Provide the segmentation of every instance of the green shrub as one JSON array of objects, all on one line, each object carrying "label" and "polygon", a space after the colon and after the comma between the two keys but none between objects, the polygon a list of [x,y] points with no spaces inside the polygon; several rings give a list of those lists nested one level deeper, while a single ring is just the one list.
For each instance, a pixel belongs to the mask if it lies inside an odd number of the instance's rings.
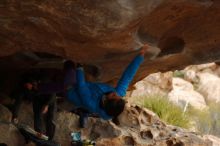
[{"label": "green shrub", "polygon": [[158,95],[153,95],[155,96],[146,97],[144,98],[143,103],[142,103],[144,107],[149,109],[153,111],[155,113],[164,121],[169,124],[185,128],[189,128],[190,127],[190,123],[189,118],[187,114],[183,113],[182,109],[169,101],[167,97],[162,97]]},{"label": "green shrub", "polygon": [[177,70],[173,72],[173,77],[185,78],[183,77],[185,76],[183,71],[181,71]]}]

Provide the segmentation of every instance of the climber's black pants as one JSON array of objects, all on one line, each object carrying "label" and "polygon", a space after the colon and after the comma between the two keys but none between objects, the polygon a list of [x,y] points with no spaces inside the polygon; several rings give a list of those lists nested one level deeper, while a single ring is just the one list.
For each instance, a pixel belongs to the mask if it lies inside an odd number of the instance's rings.
[{"label": "climber's black pants", "polygon": [[[52,140],[54,136],[55,132],[55,128],[54,117],[56,110],[56,99],[55,95],[39,95],[33,98],[33,103],[34,121],[34,129],[38,132],[42,133],[44,132],[43,123],[43,118],[45,121],[46,134],[49,138],[49,140]],[[43,107],[46,105],[48,105],[48,111],[45,115],[42,113]],[[51,102],[48,102],[49,101]]]}]

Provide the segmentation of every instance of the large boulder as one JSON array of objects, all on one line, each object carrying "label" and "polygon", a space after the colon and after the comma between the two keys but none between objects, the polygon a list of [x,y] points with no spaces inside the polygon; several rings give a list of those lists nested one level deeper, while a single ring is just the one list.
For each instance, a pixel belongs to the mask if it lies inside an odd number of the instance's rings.
[{"label": "large boulder", "polygon": [[[88,119],[87,127],[79,130],[78,123],[78,116],[74,114],[66,112],[57,112],[56,125],[55,141],[59,142],[62,146],[69,146],[71,141],[70,132],[81,132],[82,136],[82,139],[89,139],[96,140],[97,146],[101,146],[118,145],[116,146],[129,145],[148,146],[152,145],[159,146],[163,145],[166,146],[179,145],[204,146],[208,146],[212,142],[203,140],[201,136],[178,127],[168,125],[161,121],[160,120],[157,115],[150,111],[141,107],[127,104],[123,113],[118,117],[120,125],[116,125],[110,121],[105,121],[101,119],[93,118]],[[7,124],[0,123],[0,130],[5,132],[0,134],[0,141],[5,143],[11,146],[24,146],[24,141],[23,137],[19,134],[17,129],[13,125],[6,123]],[[24,116],[26,115],[28,118],[24,118],[20,119],[23,123],[27,123],[31,124],[34,119],[31,119],[29,110],[27,108],[31,108],[30,106],[26,106],[26,107],[27,113],[23,112]],[[28,144],[33,146],[33,143]]]},{"label": "large boulder", "polygon": [[[88,70],[92,70],[94,80],[107,81],[117,81],[125,67],[129,62],[137,53],[139,47],[144,43],[150,44],[144,64],[139,71],[134,81],[140,80],[148,74],[160,71],[167,71],[182,68],[191,64],[196,64],[219,60],[220,29],[220,2],[217,0],[184,0],[180,1],[168,0],[127,0],[129,1],[117,0],[106,1],[96,0],[91,1],[87,0],[63,1],[64,0],[45,1],[33,0],[29,1],[0,0],[0,54],[1,58],[0,65],[5,70],[1,70],[1,74],[8,75],[8,73],[17,73],[38,63],[53,60],[63,61],[58,56],[81,62],[90,66]],[[8,56],[18,52],[17,56]],[[44,55],[42,52],[51,54]]]},{"label": "large boulder", "polygon": [[129,103],[134,103],[139,104],[147,97],[153,97],[156,95],[163,96],[167,96],[167,95],[172,89],[172,80],[173,74],[172,72],[168,72],[164,73],[159,72],[159,73],[150,74],[150,75],[146,77],[142,80],[134,84],[134,89],[130,91],[127,92],[127,96],[126,96]]},{"label": "large boulder", "polygon": [[173,78],[173,83],[172,81],[173,89],[168,95],[169,100],[173,102],[178,105],[179,105],[183,108],[187,107],[188,105],[189,104],[195,108],[200,109],[205,109],[203,108],[207,107],[204,97],[201,94],[194,90],[194,89],[193,85],[189,82],[185,81],[184,79],[178,78]]},{"label": "large boulder", "polygon": [[205,97],[196,90],[199,79],[196,72],[192,70],[186,70],[188,71],[183,71],[183,75],[186,79],[181,78],[177,77],[173,77],[174,72],[159,73],[155,73],[148,76],[141,81],[138,82],[134,85],[135,89],[131,91],[128,92],[127,96],[128,102],[133,103],[140,104],[144,99],[145,98],[150,96],[154,97],[161,96],[168,97],[169,100],[183,108],[188,106],[188,104],[198,109],[203,109],[208,106],[207,105],[205,99]]},{"label": "large boulder", "polygon": [[199,81],[199,79],[198,74],[201,73],[205,73],[216,74],[217,76],[219,68],[218,67],[215,63],[206,63],[208,64],[192,65],[188,66],[181,72],[184,72],[184,79],[192,83],[193,83],[197,84]]},{"label": "large boulder", "polygon": [[115,145],[119,146],[126,145],[131,145],[148,146],[153,145],[158,146],[165,145],[169,145],[171,146],[176,144],[198,146],[198,145],[203,146],[208,146],[211,142],[203,140],[201,136],[191,133],[190,132],[180,128],[172,126],[169,126],[159,120],[159,118],[152,112],[146,109],[141,108],[137,106],[127,105],[124,112],[119,116],[119,120],[120,124],[118,126],[113,123],[109,121],[104,121],[100,119],[93,118],[89,118],[87,128],[81,129],[78,128],[78,117],[70,113],[63,112],[58,114],[57,125],[57,130],[55,138],[58,141],[63,145],[69,145],[70,141],[70,132],[75,132],[80,131],[83,139],[91,139],[95,140],[98,146],[104,146]]},{"label": "large boulder", "polygon": [[207,145],[210,143],[208,142],[204,142],[200,136],[186,131],[186,130],[177,127],[171,126],[169,126],[159,120],[159,118],[152,112],[146,109],[141,108],[137,106],[132,106],[127,105],[125,111],[119,116],[119,120],[121,124],[121,125],[115,127],[116,130],[119,130],[120,134],[116,136],[118,137],[113,137],[109,139],[98,139],[97,143],[101,145],[102,146],[106,146],[110,144],[113,145],[133,145],[148,146],[153,145],[157,146],[166,145],[190,145],[194,146],[201,145]]},{"label": "large boulder", "polygon": [[197,86],[198,86],[198,92],[200,92],[206,99],[208,101],[220,102],[220,78],[217,76],[213,74],[207,73],[200,73],[198,74],[199,82]]}]

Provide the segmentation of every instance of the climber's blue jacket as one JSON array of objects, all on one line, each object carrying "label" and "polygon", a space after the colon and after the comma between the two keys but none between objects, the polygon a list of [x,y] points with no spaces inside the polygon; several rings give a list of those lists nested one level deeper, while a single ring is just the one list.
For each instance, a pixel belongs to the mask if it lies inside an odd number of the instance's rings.
[{"label": "climber's blue jacket", "polygon": [[107,115],[107,114],[100,106],[100,102],[104,94],[110,92],[116,92],[119,96],[123,96],[122,97],[126,95],[126,91],[128,87],[139,67],[142,62],[143,62],[144,58],[142,55],[137,55],[133,60],[128,66],[124,72],[116,87],[115,88],[107,84],[103,83],[97,83],[89,82],[85,81],[84,75],[83,68],[77,68],[76,73],[76,86],[72,88],[70,88],[67,92],[67,96],[70,101],[77,107],[86,108],[89,112],[98,114],[102,119],[108,120],[112,118],[111,116]]}]

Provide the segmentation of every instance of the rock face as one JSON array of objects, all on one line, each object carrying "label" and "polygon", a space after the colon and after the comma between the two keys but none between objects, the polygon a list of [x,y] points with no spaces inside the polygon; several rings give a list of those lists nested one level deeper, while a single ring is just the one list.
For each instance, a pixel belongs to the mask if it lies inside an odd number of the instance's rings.
[{"label": "rock face", "polygon": [[25,141],[23,136],[21,135],[16,127],[11,124],[5,123],[0,122],[0,132],[1,130],[0,137],[0,143],[3,143],[8,145],[9,146],[23,146],[25,145]]},{"label": "rock face", "polygon": [[8,145],[9,146],[23,146],[25,143],[23,136],[22,136],[14,125],[10,124],[10,121],[12,117],[12,115],[11,113],[7,108],[0,104],[0,143],[3,143]]},{"label": "rock face", "polygon": [[0,116],[0,120],[7,122],[11,122],[10,121],[12,118],[12,113],[4,106],[0,104],[0,114],[1,112]]},{"label": "rock face", "polygon": [[[105,81],[116,80],[120,75],[127,64],[136,53],[139,46],[143,43],[150,43],[150,48],[146,60],[137,75],[135,81],[139,80],[150,73],[182,68],[187,65],[215,61],[219,60],[220,30],[220,2],[217,0],[181,0],[177,1],[171,0],[135,0],[137,1],[130,0],[126,1],[120,0],[103,1],[99,0],[90,1],[86,0],[65,1],[61,0],[47,1],[41,1],[37,0],[25,1],[1,0],[0,3],[0,56],[4,57],[21,51],[20,59],[18,56],[13,59],[9,58],[1,58],[1,60],[9,59],[11,65],[13,61],[18,64],[12,66],[13,69],[21,67],[29,67],[39,61],[45,61],[45,56],[38,52],[44,52],[60,56],[90,65],[92,69],[98,70],[100,74],[93,76],[96,80]],[[11,68],[6,65],[8,61],[4,61],[0,63],[4,67]],[[50,58],[47,54],[46,59]]]},{"label": "rock face", "polygon": [[[69,133],[80,131],[82,135],[82,139],[91,139],[96,141],[97,146],[107,146],[111,145],[120,146],[131,146],[135,145],[140,146],[153,146],[151,145],[160,146],[189,145],[194,146],[209,146],[212,142],[207,138],[203,139],[200,135],[195,134],[180,128],[168,125],[164,123],[152,112],[134,105],[127,105],[124,112],[119,116],[120,125],[118,126],[110,121],[104,121],[100,119],[93,118],[89,118],[86,128],[80,129],[78,127],[78,116],[70,113],[64,112],[58,112],[56,120],[56,129],[55,140],[63,146],[70,146],[71,138]],[[12,125],[8,123],[4,123],[0,122],[0,131],[8,131],[5,133],[0,133],[0,141],[5,143],[11,146],[21,146],[25,145],[24,142],[23,137],[19,134],[17,129]],[[25,123],[31,125],[33,119],[30,119],[31,116],[28,110],[29,106],[25,106],[23,113],[27,117],[23,116],[23,119],[20,119],[20,122]],[[29,145],[33,145],[31,142]],[[26,114],[24,111],[27,111]]]}]

